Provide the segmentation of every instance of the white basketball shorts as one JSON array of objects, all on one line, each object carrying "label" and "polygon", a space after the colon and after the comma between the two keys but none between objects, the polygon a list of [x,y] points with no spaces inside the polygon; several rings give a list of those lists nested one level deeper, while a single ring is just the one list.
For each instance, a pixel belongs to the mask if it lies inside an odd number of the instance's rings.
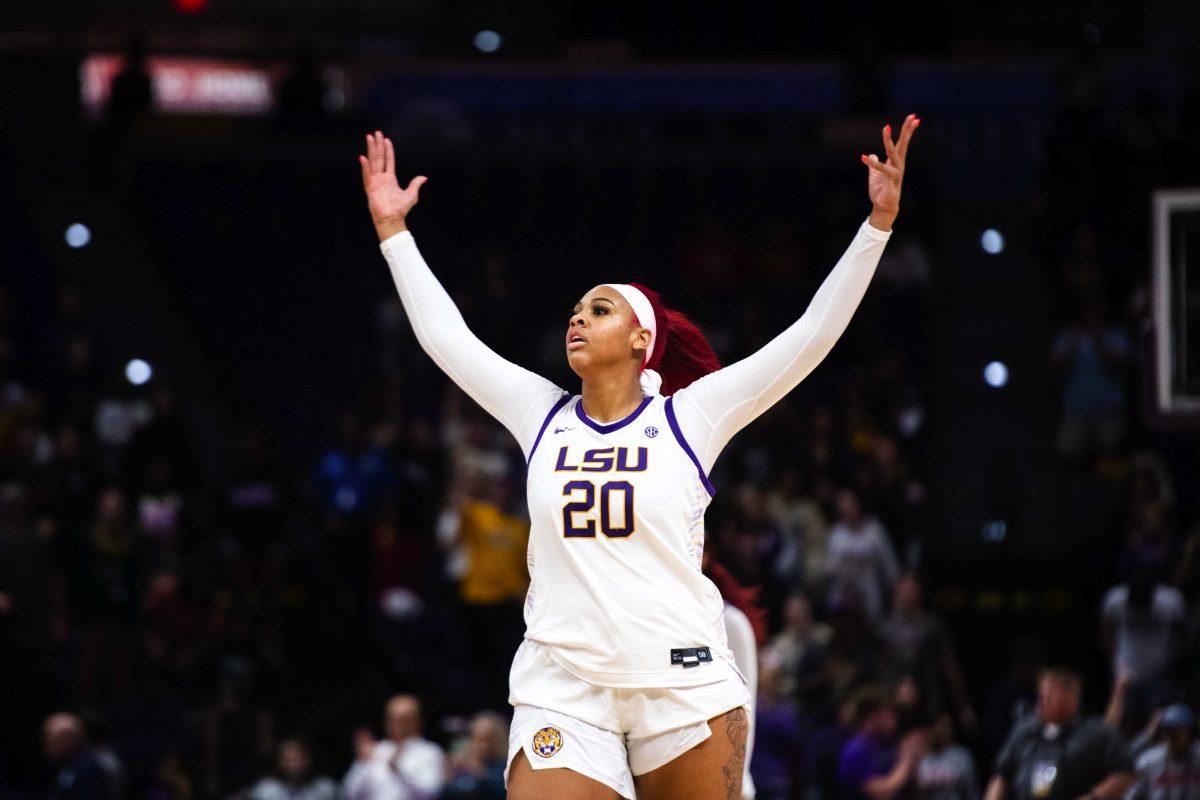
[{"label": "white basketball shorts", "polygon": [[567,768],[610,786],[623,798],[635,799],[633,778],[662,766],[708,738],[712,733],[706,721],[739,706],[751,713],[751,700],[745,680],[734,666],[720,659],[700,668],[714,671],[714,682],[698,686],[673,689],[608,688],[584,681],[562,668],[543,645],[526,639],[518,650],[510,674],[510,703],[514,708],[505,778],[518,751],[523,750],[533,769]]}]

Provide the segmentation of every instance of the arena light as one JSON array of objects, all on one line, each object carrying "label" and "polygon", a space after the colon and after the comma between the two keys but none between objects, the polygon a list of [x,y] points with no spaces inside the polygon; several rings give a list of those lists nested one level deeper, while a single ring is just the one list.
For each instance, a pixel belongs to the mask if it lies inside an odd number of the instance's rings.
[{"label": "arena light", "polygon": [[1006,385],[1008,378],[1008,368],[1003,362],[997,361],[991,361],[985,367],[983,373],[984,380],[990,386],[994,388],[1000,388]]},{"label": "arena light", "polygon": [[980,242],[983,251],[991,255],[996,255],[1004,251],[1005,245],[1005,241],[1003,236],[998,230],[989,228],[983,232]]},{"label": "arena light", "polygon": [[141,359],[133,359],[127,363],[125,370],[125,374],[130,383],[137,386],[143,385],[151,379],[153,372],[151,366],[145,361]]},{"label": "arena light", "polygon": [[74,249],[79,249],[84,247],[91,242],[91,233],[89,228],[85,225],[81,223],[73,223],[67,228],[65,236],[66,242],[68,246]]},{"label": "arena light", "polygon": [[474,46],[483,53],[493,53],[499,50],[502,44],[502,38],[497,32],[490,30],[482,30],[477,33],[473,40]]}]

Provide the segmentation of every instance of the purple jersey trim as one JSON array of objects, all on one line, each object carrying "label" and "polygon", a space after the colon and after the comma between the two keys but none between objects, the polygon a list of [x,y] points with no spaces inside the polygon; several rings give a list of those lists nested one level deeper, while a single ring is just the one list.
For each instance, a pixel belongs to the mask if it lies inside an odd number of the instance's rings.
[{"label": "purple jersey trim", "polygon": [[565,393],[556,402],[545,418],[534,441],[527,459],[527,467],[528,467],[539,443],[543,435],[551,420],[558,412],[572,397],[569,393]]},{"label": "purple jersey trim", "polygon": [[716,490],[706,474],[697,457],[683,435],[679,427],[673,407],[673,396],[667,399],[665,403],[665,411],[668,423],[676,439],[696,466],[699,476],[710,496],[715,496]]},{"label": "purple jersey trim", "polygon": [[643,400],[639,406],[626,417],[621,420],[608,424],[599,424],[588,417],[582,410],[582,399],[575,407],[577,417],[584,423],[599,433],[608,433],[619,429],[631,423],[647,406],[653,400],[652,396],[644,396]]}]

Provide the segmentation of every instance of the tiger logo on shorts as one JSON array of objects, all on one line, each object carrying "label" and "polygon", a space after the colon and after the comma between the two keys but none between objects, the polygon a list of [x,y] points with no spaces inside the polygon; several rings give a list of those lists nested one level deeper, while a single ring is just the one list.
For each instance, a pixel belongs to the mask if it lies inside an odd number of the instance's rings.
[{"label": "tiger logo on shorts", "polygon": [[563,748],[563,738],[560,730],[553,727],[544,727],[536,732],[533,738],[533,751],[542,758],[550,758]]}]

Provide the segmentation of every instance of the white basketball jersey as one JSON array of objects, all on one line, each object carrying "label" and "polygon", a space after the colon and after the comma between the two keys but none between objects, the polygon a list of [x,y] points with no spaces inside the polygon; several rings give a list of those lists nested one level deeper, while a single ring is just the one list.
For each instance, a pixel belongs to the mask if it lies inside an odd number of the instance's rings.
[{"label": "white basketball jersey", "polygon": [[526,638],[545,644],[563,667],[584,680],[609,687],[671,687],[697,685],[720,679],[702,648],[732,664],[724,627],[722,595],[700,569],[704,543],[704,515],[713,490],[675,421],[669,397],[650,396],[627,418],[604,426],[583,414],[580,396],[564,395],[548,416],[532,448],[528,464],[527,489],[531,526],[528,554],[531,583],[525,604]]}]

